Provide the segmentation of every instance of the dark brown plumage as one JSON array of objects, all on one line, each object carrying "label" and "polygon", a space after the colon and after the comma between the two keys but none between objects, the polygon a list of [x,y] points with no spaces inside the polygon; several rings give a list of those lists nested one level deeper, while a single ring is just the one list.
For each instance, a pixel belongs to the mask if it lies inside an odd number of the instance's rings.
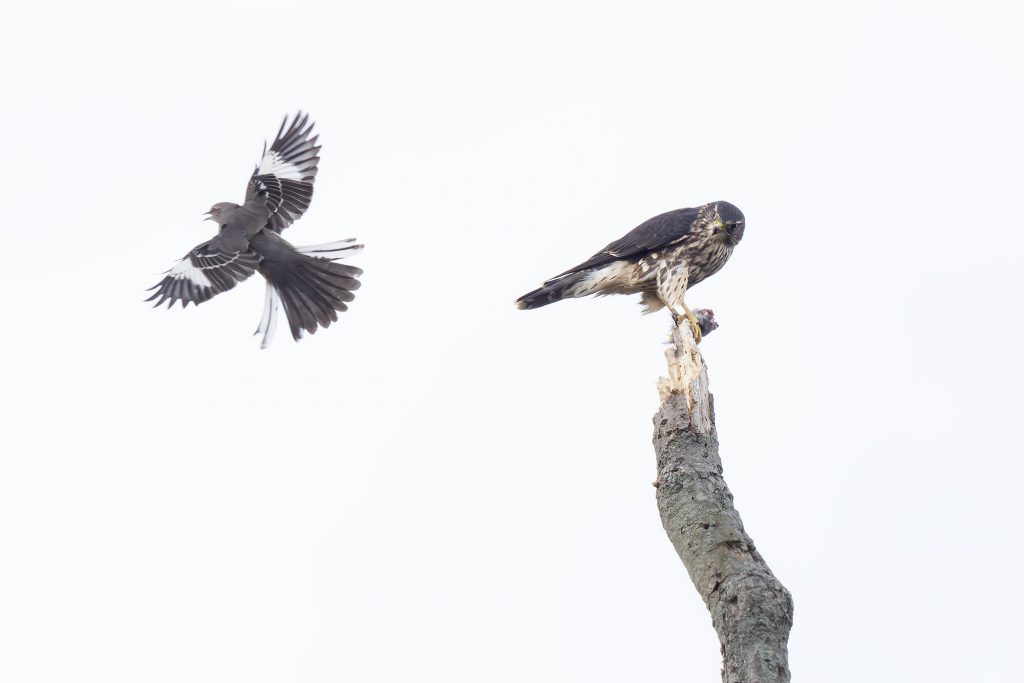
[{"label": "dark brown plumage", "polygon": [[695,334],[699,339],[700,329],[683,300],[687,289],[716,273],[722,268],[743,236],[745,219],[741,211],[729,202],[719,201],[698,207],[675,210],[651,218],[578,265],[545,282],[543,286],[520,297],[515,304],[522,309],[538,308],[563,299],[594,295],[641,293],[646,313],[667,306],[678,318],[687,317],[694,326]]}]

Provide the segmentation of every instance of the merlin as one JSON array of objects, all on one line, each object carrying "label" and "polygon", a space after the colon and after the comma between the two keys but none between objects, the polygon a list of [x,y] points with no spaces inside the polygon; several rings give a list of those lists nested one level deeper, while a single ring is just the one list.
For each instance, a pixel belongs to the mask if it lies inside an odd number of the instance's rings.
[{"label": "merlin", "polygon": [[542,287],[520,297],[515,303],[519,309],[535,309],[563,299],[593,295],[640,293],[646,314],[668,307],[678,323],[685,317],[691,325],[697,342],[701,337],[701,329],[697,319],[684,302],[686,290],[722,269],[743,236],[745,221],[743,213],[731,203],[719,200],[699,207],[674,210],[649,219],[587,260],[545,282]]},{"label": "merlin", "polygon": [[281,237],[281,233],[308,210],[318,167],[320,147],[308,115],[299,112],[289,124],[287,115],[268,151],[265,143],[262,158],[249,180],[243,205],[226,202],[214,204],[206,215],[219,226],[218,235],[194,248],[153,287],[156,291],[147,301],[156,300],[155,307],[168,300],[168,309],[178,300],[184,309],[190,302],[197,305],[231,289],[257,271],[265,278],[267,286],[263,314],[255,334],[261,335],[261,349],[270,345],[276,327],[278,306],[282,304],[294,339],[337,321],[337,313],[346,311],[360,285],[361,268],[335,262],[361,250],[363,246],[350,239],[313,246],[294,246]]}]

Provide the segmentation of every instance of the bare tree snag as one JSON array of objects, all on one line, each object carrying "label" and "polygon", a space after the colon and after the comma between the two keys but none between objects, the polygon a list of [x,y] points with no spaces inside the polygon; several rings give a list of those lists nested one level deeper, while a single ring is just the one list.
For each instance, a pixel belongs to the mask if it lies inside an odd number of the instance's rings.
[{"label": "bare tree snag", "polygon": [[[666,352],[669,376],[658,381],[661,406],[654,418],[654,445],[657,457],[657,503],[664,528],[709,611],[721,644],[723,683],[789,682],[787,642],[792,623],[793,605],[790,593],[774,576],[745,531],[724,478],[706,367],[695,342],[689,323],[685,320],[672,331],[670,348]],[[717,327],[709,311],[696,313],[705,334]]]}]

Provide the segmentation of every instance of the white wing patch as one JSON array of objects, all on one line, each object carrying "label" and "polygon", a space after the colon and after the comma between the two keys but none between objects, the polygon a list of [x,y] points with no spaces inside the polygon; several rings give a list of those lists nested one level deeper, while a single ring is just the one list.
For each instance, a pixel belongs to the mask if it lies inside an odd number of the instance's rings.
[{"label": "white wing patch", "polygon": [[285,179],[297,181],[301,181],[304,176],[302,169],[298,166],[285,160],[277,151],[267,151],[260,163],[257,171],[257,175],[273,175],[281,179]]},{"label": "white wing patch", "polygon": [[213,284],[206,275],[202,269],[193,265],[190,258],[186,257],[170,270],[168,271],[167,275],[175,279],[186,279],[195,285],[200,287],[211,288]]},{"label": "white wing patch", "polygon": [[215,245],[204,243],[196,248],[166,272],[161,282],[149,289],[157,291],[146,301],[158,299],[157,306],[166,300],[170,300],[169,306],[179,300],[183,307],[190,303],[198,304],[208,300],[214,296],[230,289],[253,274],[260,264],[260,256],[252,251],[234,253],[228,252],[220,252]]}]

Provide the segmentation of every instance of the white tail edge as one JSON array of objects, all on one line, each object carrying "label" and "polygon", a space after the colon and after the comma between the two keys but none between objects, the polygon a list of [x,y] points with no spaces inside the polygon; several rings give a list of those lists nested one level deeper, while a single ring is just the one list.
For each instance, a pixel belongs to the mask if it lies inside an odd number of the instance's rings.
[{"label": "white tail edge", "polygon": [[355,238],[352,238],[318,245],[300,246],[293,247],[300,253],[308,256],[330,260],[338,260],[346,258],[362,250],[365,246],[361,244],[355,244]]},{"label": "white tail edge", "polygon": [[255,334],[262,335],[260,348],[265,349],[269,347],[273,339],[277,324],[277,317],[280,298],[276,287],[268,281],[266,291],[265,304],[262,316]]}]

